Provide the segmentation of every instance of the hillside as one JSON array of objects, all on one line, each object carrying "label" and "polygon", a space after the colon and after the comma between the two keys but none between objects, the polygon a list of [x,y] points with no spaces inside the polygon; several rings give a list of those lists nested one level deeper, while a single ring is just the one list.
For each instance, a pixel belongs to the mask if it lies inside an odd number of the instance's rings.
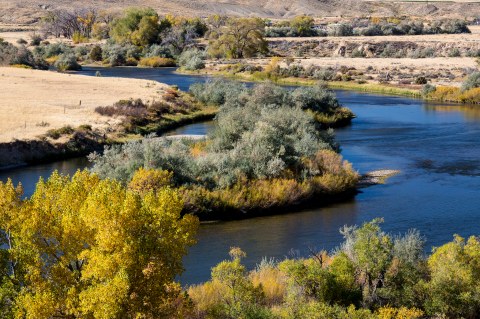
[{"label": "hillside", "polygon": [[480,4],[471,0],[463,0],[456,2],[439,1],[419,2],[370,1],[352,0],[294,0],[286,2],[277,0],[150,0],[94,0],[78,1],[56,0],[0,0],[0,23],[32,24],[45,14],[45,11],[60,8],[68,8],[95,7],[99,9],[120,10],[126,7],[135,6],[147,6],[152,7],[163,13],[169,13],[185,15],[206,16],[214,13],[227,15],[244,16],[256,16],[274,18],[283,18],[305,14],[317,16],[359,16],[363,15],[384,16],[402,15],[417,16],[446,16],[459,18],[480,16]]}]

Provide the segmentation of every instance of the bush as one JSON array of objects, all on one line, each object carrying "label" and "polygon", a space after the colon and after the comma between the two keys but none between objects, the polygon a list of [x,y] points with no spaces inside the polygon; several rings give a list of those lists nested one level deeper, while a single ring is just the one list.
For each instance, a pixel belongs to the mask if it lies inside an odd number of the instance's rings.
[{"label": "bush", "polygon": [[89,58],[93,61],[98,62],[98,61],[102,61],[102,53],[103,51],[101,47],[97,45],[91,49],[91,50],[89,54]]},{"label": "bush", "polygon": [[24,46],[17,47],[7,42],[0,41],[0,65],[14,65],[23,66],[31,68],[44,69],[48,69],[48,66],[41,56],[34,54]]},{"label": "bush", "polygon": [[480,72],[474,72],[470,74],[462,84],[462,88],[461,86],[462,91],[466,91],[471,89],[480,87]]},{"label": "bush", "polygon": [[191,70],[191,71],[205,68],[205,53],[196,49],[191,49],[193,50],[188,50],[183,52],[180,56],[178,60],[178,63],[181,68],[187,70]]},{"label": "bush", "polygon": [[427,83],[427,79],[423,76],[419,76],[421,77],[417,77],[415,80],[415,84],[420,85],[428,84]]},{"label": "bush", "polygon": [[66,126],[56,129],[52,129],[47,131],[46,136],[51,138],[53,139],[57,139],[64,135],[69,135],[74,133],[76,131],[70,126]]},{"label": "bush", "polygon": [[167,47],[160,45],[154,44],[147,48],[145,53],[145,57],[156,57],[169,58],[173,58],[173,57],[168,47]]},{"label": "bush", "polygon": [[59,42],[60,43],[55,43],[42,46],[40,50],[44,52],[43,53],[44,58],[49,58],[72,52],[72,50],[70,47],[63,43]]},{"label": "bush", "polygon": [[353,29],[351,25],[345,24],[334,24],[328,26],[328,35],[331,36],[339,37],[342,36],[352,36],[353,34]]},{"label": "bush", "polygon": [[74,32],[72,36],[72,40],[74,44],[85,43],[89,41],[89,39],[85,36],[79,32]]},{"label": "bush", "polygon": [[78,64],[76,56],[73,54],[69,53],[60,55],[55,64],[56,69],[61,72],[68,71],[77,71],[82,69],[81,65],[79,64]]},{"label": "bush", "polygon": [[141,58],[139,62],[138,63],[139,66],[148,67],[155,67],[153,68],[160,67],[172,67],[176,66],[175,60],[170,58],[152,57],[148,57],[144,58]]},{"label": "bush", "polygon": [[30,40],[30,45],[35,46],[39,46],[41,42],[44,39],[41,36],[35,33],[34,33],[30,35],[31,41]]},{"label": "bush", "polygon": [[111,117],[116,116],[139,117],[144,117],[147,112],[147,108],[143,101],[139,99],[135,100],[122,100],[116,103],[112,106],[98,107],[94,110],[101,115]]},{"label": "bush", "polygon": [[104,45],[102,49],[102,59],[108,63],[113,67],[115,66],[119,66],[124,64],[127,58],[127,48],[124,46],[117,44],[113,44],[107,43],[109,44]]},{"label": "bush", "polygon": [[77,58],[77,59],[84,60],[86,59],[89,52],[88,48],[85,46],[79,46],[75,47],[74,51]]}]

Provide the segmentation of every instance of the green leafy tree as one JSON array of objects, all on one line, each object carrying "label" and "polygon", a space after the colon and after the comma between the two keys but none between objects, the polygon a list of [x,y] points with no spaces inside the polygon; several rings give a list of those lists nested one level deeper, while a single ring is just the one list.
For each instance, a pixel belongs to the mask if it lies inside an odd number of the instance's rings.
[{"label": "green leafy tree", "polygon": [[361,228],[351,227],[346,227],[341,231],[345,238],[344,249],[345,253],[354,261],[357,274],[357,279],[361,283],[363,298],[363,302],[367,307],[379,301],[379,289],[383,287],[385,275],[392,259],[393,242],[389,236],[380,230],[380,225],[383,219],[376,219],[371,222],[365,223]]},{"label": "green leafy tree", "polygon": [[314,19],[312,17],[306,16],[298,16],[293,19],[290,23],[291,28],[293,29],[298,36],[310,36],[313,32],[314,23]]},{"label": "green leafy tree", "polygon": [[210,34],[211,40],[209,44],[209,53],[213,56],[224,56],[228,58],[242,58],[251,57],[257,54],[265,54],[268,50],[267,42],[264,37],[264,22],[258,18],[230,18],[226,23],[224,27],[220,28],[217,32],[213,32]]},{"label": "green leafy tree", "polygon": [[111,25],[110,36],[118,43],[130,43],[142,46],[159,42],[159,35],[162,29],[162,28],[159,22],[159,17],[155,10],[150,8],[130,8],[124,12],[123,16],[112,21]]},{"label": "green leafy tree", "polygon": [[[33,195],[23,200],[21,187],[15,188],[11,182],[0,183],[0,226],[2,237],[1,263],[2,285],[0,299],[5,313],[13,310],[16,318],[167,318],[178,318],[187,302],[174,278],[182,272],[182,258],[187,252],[187,248],[195,242],[195,235],[198,224],[197,219],[189,215],[181,217],[182,201],[176,192],[167,187],[156,187],[153,191],[148,184],[141,192],[125,189],[120,183],[110,180],[100,180],[98,176],[85,171],[79,171],[71,178],[54,173],[47,181],[40,180]],[[159,182],[153,185],[164,185],[161,181],[165,174],[157,174]],[[138,177],[134,186],[145,186]]]},{"label": "green leafy tree", "polygon": [[478,238],[474,237],[470,237],[466,242],[464,238],[456,235],[453,241],[435,249],[433,253],[428,260],[428,265],[431,276],[431,280],[426,286],[429,293],[429,297],[426,303],[426,309],[432,315],[441,317],[442,315],[451,318],[477,318],[480,311],[480,242]]},{"label": "green leafy tree", "polygon": [[231,260],[226,260],[221,262],[212,269],[212,280],[217,281],[226,287],[226,293],[223,297],[223,318],[249,318],[249,314],[257,312],[257,307],[263,304],[265,299],[263,291],[261,287],[255,287],[247,276],[247,272],[245,266],[241,263],[241,259],[247,256],[240,248],[234,247],[230,251]]}]

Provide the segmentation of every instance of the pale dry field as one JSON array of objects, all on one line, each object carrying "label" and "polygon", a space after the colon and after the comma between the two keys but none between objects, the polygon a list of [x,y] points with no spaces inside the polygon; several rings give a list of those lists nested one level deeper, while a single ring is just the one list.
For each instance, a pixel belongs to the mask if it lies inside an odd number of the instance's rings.
[{"label": "pale dry field", "polygon": [[128,7],[137,6],[152,7],[162,14],[170,13],[180,15],[206,16],[216,14],[235,16],[255,16],[269,18],[288,18],[305,14],[314,16],[331,17],[394,16],[456,17],[457,18],[474,17],[480,15],[480,5],[473,0],[439,1],[415,2],[390,0],[386,1],[375,0],[371,1],[353,0],[293,0],[289,1],[271,0],[128,0],[4,0],[0,0],[0,22],[7,23],[19,23],[30,24],[38,22],[49,10],[93,7],[99,10],[109,10],[118,11]]},{"label": "pale dry field", "polygon": [[[101,116],[93,110],[98,106],[105,106],[110,105],[122,99],[139,98],[145,101],[159,99],[161,94],[168,86],[157,82],[133,79],[93,77],[45,71],[0,67],[0,142],[9,142],[15,139],[23,140],[34,139],[43,134],[50,129],[58,128],[68,125],[75,127],[85,124],[90,124],[94,128],[105,131],[116,126],[120,120]],[[48,126],[41,126],[42,123],[48,123]]]}]

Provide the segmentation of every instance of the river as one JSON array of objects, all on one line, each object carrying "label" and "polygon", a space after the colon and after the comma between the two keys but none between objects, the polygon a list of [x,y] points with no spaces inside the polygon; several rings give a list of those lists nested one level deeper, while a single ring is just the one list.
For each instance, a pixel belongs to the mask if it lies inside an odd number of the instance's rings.
[{"label": "river", "polygon": [[[357,116],[350,127],[337,130],[336,135],[342,147],[342,154],[362,173],[377,169],[398,169],[402,173],[392,178],[385,184],[366,188],[349,202],[280,215],[237,221],[204,224],[200,227],[197,245],[192,248],[184,263],[186,271],[180,279],[183,284],[197,283],[208,279],[211,267],[228,257],[229,246],[238,246],[247,252],[246,265],[251,268],[264,257],[281,258],[308,254],[310,249],[334,249],[342,240],[338,230],[344,225],[360,224],[376,217],[384,217],[383,230],[396,234],[415,227],[427,238],[427,251],[433,246],[440,245],[452,239],[453,234],[467,236],[480,234],[480,108],[464,106],[439,104],[427,104],[423,101],[409,98],[384,96],[344,91],[336,91],[337,95],[342,104],[352,109]],[[0,181],[12,176],[14,181],[22,181],[28,195],[33,191],[35,182],[39,176],[47,176],[55,169],[69,173],[88,164],[84,159],[76,159],[52,164],[20,168],[13,170],[0,172]],[[172,69],[146,69],[115,68],[99,70],[103,76],[124,76],[155,80],[177,85],[184,91],[194,82],[204,81],[204,77],[187,76],[175,74]],[[198,123],[181,128],[172,133],[185,134],[205,134],[212,123]],[[91,68],[81,72],[92,76],[97,69]]]}]

